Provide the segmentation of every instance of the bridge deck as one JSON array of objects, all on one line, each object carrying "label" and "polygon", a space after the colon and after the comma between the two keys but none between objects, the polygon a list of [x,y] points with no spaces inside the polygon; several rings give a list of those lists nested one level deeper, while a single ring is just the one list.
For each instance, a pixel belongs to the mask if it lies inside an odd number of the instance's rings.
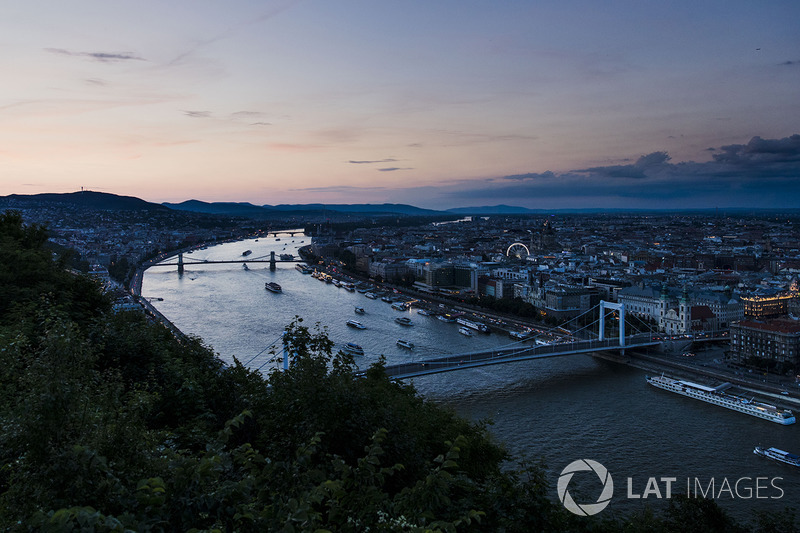
[{"label": "bridge deck", "polygon": [[620,346],[618,339],[582,341],[550,345],[530,346],[523,346],[512,348],[502,348],[492,351],[461,354],[394,365],[387,365],[385,369],[387,376],[393,379],[402,379],[450,371],[519,361],[600,351],[633,348],[639,348],[658,345],[660,341],[653,340],[649,334],[627,337],[625,346]]},{"label": "bridge deck", "polygon": [[[272,262],[269,258],[265,259],[262,258],[258,259],[247,259],[225,260],[207,260],[209,261],[202,260],[188,259],[184,258],[183,266],[193,265],[216,264],[247,263],[268,263]],[[274,263],[295,263],[306,262],[305,260],[298,258],[295,259],[287,260],[275,259]],[[178,266],[179,262],[171,262],[169,263],[157,263],[150,266],[147,268],[163,266]]]}]

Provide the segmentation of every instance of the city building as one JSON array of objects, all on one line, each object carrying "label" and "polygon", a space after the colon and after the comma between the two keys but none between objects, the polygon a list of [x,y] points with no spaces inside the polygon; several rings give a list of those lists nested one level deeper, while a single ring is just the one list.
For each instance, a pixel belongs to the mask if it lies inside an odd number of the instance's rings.
[{"label": "city building", "polygon": [[739,363],[752,363],[758,361],[773,363],[782,363],[784,367],[791,366],[796,369],[800,363],[800,321],[784,318],[765,320],[766,321],[746,320],[732,324],[730,334],[731,341],[730,360]]},{"label": "city building", "polygon": [[797,293],[788,292],[765,296],[756,295],[754,296],[742,297],[745,317],[758,319],[776,317],[786,315],[792,301],[797,298]]}]

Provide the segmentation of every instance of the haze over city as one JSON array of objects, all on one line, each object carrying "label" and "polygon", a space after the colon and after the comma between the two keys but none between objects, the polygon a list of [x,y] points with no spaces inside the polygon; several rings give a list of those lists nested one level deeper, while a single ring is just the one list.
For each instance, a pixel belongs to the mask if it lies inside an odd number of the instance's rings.
[{"label": "haze over city", "polygon": [[534,208],[605,207],[609,208],[794,207],[800,194],[800,102],[796,96],[800,81],[800,2],[747,2],[593,3],[576,1],[502,2],[357,2],[285,1],[213,3],[148,1],[130,4],[89,1],[74,5],[34,0],[6,6],[0,25],[4,79],[0,87],[0,195],[76,191],[82,187],[158,201],[246,201],[258,204],[396,202],[431,208],[502,204]]}]

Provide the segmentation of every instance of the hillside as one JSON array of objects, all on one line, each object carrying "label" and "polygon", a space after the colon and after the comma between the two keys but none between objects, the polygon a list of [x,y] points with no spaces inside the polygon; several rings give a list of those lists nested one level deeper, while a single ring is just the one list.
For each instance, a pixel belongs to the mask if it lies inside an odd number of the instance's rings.
[{"label": "hillside", "polygon": [[47,193],[28,195],[14,194],[0,197],[0,207],[11,208],[34,207],[40,207],[52,204],[62,206],[66,205],[99,210],[142,210],[165,211],[169,208],[159,204],[148,202],[139,198],[92,191],[80,191],[71,193]]}]

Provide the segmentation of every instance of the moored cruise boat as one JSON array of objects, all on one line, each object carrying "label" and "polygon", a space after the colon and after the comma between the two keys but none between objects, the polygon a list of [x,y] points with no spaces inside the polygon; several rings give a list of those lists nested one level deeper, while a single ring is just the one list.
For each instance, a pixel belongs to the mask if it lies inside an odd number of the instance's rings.
[{"label": "moored cruise boat", "polygon": [[406,348],[410,350],[413,350],[414,346],[414,344],[409,341],[401,339],[396,341],[396,344],[401,347]]},{"label": "moored cruise boat", "polygon": [[279,293],[282,292],[282,288],[278,283],[272,282],[269,282],[265,283],[265,288],[270,291],[275,293]]},{"label": "moored cruise boat", "polygon": [[346,282],[342,284],[342,285],[344,289],[350,292],[354,292],[355,290],[355,285],[351,282]]},{"label": "moored cruise boat", "polygon": [[370,299],[377,299],[377,297],[374,293],[370,292],[367,292],[363,295],[366,297]]},{"label": "moored cruise boat", "polygon": [[437,315],[437,319],[443,322],[450,323],[455,323],[455,319],[448,315]]},{"label": "moored cruise boat", "polygon": [[394,302],[396,303],[392,303],[391,307],[396,310],[400,311],[404,311],[407,310],[407,305],[403,302]]},{"label": "moored cruise boat", "polygon": [[758,446],[754,448],[754,453],[768,458],[794,466],[800,467],[800,456],[787,452],[773,447],[765,448]]},{"label": "moored cruise boat", "polygon": [[348,342],[342,347],[342,351],[350,355],[364,355],[364,351],[361,346],[354,343]]},{"label": "moored cruise boat", "polygon": [[460,317],[455,320],[459,324],[483,333],[489,333],[490,331],[488,326],[484,324],[477,322],[473,321],[463,317]]},{"label": "moored cruise boat", "polygon": [[473,334],[472,330],[471,330],[466,327],[463,326],[459,328],[458,332],[466,336],[471,337],[473,336]]},{"label": "moored cruise boat", "polygon": [[417,310],[417,313],[424,316],[433,316],[433,313],[426,309],[422,308]]},{"label": "moored cruise boat", "polygon": [[358,329],[366,329],[366,326],[359,322],[354,320],[348,320],[346,323],[347,326],[352,327]]},{"label": "moored cruise boat", "polygon": [[396,317],[395,320],[398,324],[406,326],[410,326],[413,325],[411,319],[407,317]]},{"label": "moored cruise boat", "polygon": [[753,416],[781,424],[786,425],[795,423],[795,417],[791,411],[780,409],[774,406],[722,392],[725,385],[721,385],[717,387],[710,387],[686,381],[673,379],[663,376],[647,377],[647,382],[652,385],[665,390],[700,400]]}]

